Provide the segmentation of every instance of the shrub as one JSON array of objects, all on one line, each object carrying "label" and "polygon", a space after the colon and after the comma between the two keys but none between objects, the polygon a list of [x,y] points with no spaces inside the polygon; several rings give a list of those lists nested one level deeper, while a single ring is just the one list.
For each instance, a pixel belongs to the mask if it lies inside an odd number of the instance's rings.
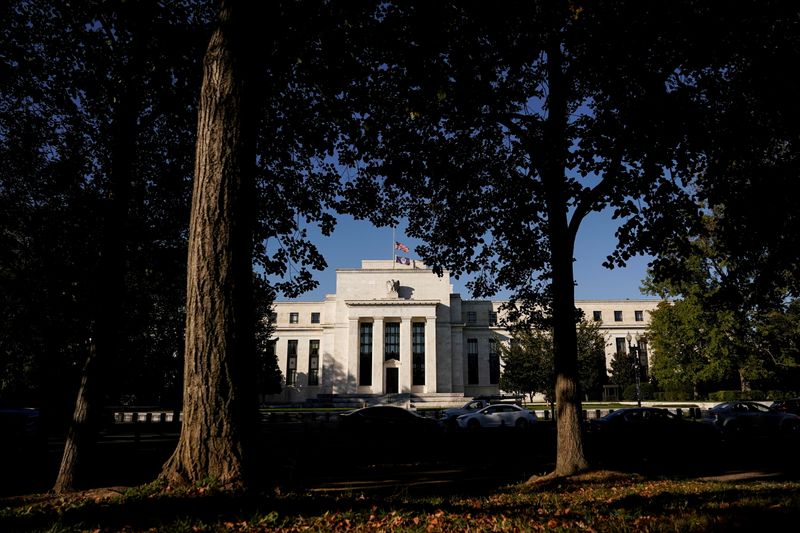
[{"label": "shrub", "polygon": [[667,390],[667,391],[654,392],[654,399],[660,401],[688,401],[693,400],[693,394],[694,393],[680,390]]},{"label": "shrub", "polygon": [[763,391],[757,390],[744,391],[734,390],[724,390],[722,391],[716,391],[709,393],[709,400],[718,402],[722,402],[738,400],[753,400],[760,401],[766,399],[767,395]]},{"label": "shrub", "polygon": [[[655,398],[655,391],[653,385],[649,383],[641,383],[640,387],[641,397],[642,400],[651,400]],[[632,384],[625,387],[622,394],[623,399],[629,401],[636,400],[636,385]]]}]

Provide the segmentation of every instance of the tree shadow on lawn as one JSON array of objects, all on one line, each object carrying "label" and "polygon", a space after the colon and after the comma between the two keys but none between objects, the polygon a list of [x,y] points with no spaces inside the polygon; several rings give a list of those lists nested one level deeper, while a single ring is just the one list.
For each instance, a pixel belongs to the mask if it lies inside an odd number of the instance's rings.
[{"label": "tree shadow on lawn", "polygon": [[362,527],[375,517],[402,517],[406,520],[444,516],[452,529],[461,521],[491,517],[513,517],[515,523],[546,524],[551,518],[579,520],[599,526],[605,518],[621,525],[644,520],[654,526],[667,518],[670,524],[686,522],[687,529],[746,530],[766,527],[770,530],[785,530],[786,524],[796,522],[800,509],[800,492],[795,484],[788,490],[777,484],[700,482],[667,480],[622,472],[594,471],[567,478],[489,489],[480,494],[467,495],[453,488],[421,494],[402,488],[392,493],[381,491],[361,491],[330,494],[315,492],[283,494],[276,491],[246,493],[197,488],[182,492],[167,492],[163,486],[123,490],[88,491],[67,497],[22,497],[0,501],[0,531],[97,529],[110,531],[158,528],[209,529],[279,529],[283,527],[345,528],[359,523]]}]

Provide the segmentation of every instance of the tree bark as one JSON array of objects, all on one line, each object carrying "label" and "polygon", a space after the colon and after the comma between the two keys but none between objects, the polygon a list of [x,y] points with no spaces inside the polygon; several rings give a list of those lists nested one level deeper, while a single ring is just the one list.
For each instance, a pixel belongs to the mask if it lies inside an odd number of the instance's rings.
[{"label": "tree bark", "polygon": [[98,381],[95,369],[97,365],[96,348],[94,341],[90,340],[89,353],[83,368],[72,421],[68,429],[64,450],[59,470],[53,490],[57,494],[64,494],[74,490],[80,486],[87,468],[87,457],[92,456],[89,449],[94,441],[95,432],[92,428],[95,417],[93,411],[98,403],[96,399],[95,388]]},{"label": "tree bark", "polygon": [[198,112],[197,141],[188,250],[183,412],[182,429],[176,449],[164,466],[161,475],[170,485],[187,485],[210,482],[231,487],[245,487],[249,481],[250,452],[256,420],[252,286],[253,170],[255,159],[249,89],[249,69],[245,63],[248,52],[242,40],[246,34],[242,1],[222,0],[218,26],[211,38],[204,60],[204,71]]}]

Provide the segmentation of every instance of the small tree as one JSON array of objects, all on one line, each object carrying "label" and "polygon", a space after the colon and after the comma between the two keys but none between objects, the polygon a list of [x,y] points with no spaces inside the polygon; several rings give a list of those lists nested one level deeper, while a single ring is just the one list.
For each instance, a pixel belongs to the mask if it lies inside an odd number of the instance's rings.
[{"label": "small tree", "polygon": [[[535,393],[543,394],[547,402],[553,404],[555,400],[555,380],[553,334],[551,330],[516,328],[511,328],[515,330],[511,344],[500,344],[500,355],[503,367],[500,383],[501,388],[510,392],[525,394],[532,398]],[[577,325],[578,351],[578,369],[580,389],[583,394],[599,393],[606,380],[604,352],[605,340],[599,329],[599,324],[582,321]]]},{"label": "small tree", "polygon": [[508,344],[500,343],[500,356],[503,371],[500,380],[501,389],[511,392],[528,395],[532,401],[535,393],[543,393],[547,402],[552,404],[554,400],[554,375],[552,339],[549,334],[540,330],[522,330],[515,333],[513,340]]}]

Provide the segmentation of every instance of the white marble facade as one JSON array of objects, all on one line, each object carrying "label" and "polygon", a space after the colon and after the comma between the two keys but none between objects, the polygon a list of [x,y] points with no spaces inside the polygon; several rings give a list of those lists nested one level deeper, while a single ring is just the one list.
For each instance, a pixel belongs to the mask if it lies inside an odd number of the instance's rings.
[{"label": "white marble facade", "polygon": [[[460,295],[454,293],[447,273],[440,277],[418,263],[406,266],[386,260],[363,260],[361,269],[337,269],[336,293],[319,302],[288,301],[275,303],[273,318],[276,324],[274,347],[284,379],[284,393],[269,399],[294,402],[326,395],[413,393],[426,396],[441,394],[472,396],[498,393],[499,361],[495,355],[497,343],[509,341],[508,332],[497,325],[497,315],[503,302],[462,300]],[[627,334],[645,334],[650,312],[659,303],[651,300],[624,300],[620,301],[576,301],[590,320],[599,316],[607,340],[606,359],[608,364]]]}]

